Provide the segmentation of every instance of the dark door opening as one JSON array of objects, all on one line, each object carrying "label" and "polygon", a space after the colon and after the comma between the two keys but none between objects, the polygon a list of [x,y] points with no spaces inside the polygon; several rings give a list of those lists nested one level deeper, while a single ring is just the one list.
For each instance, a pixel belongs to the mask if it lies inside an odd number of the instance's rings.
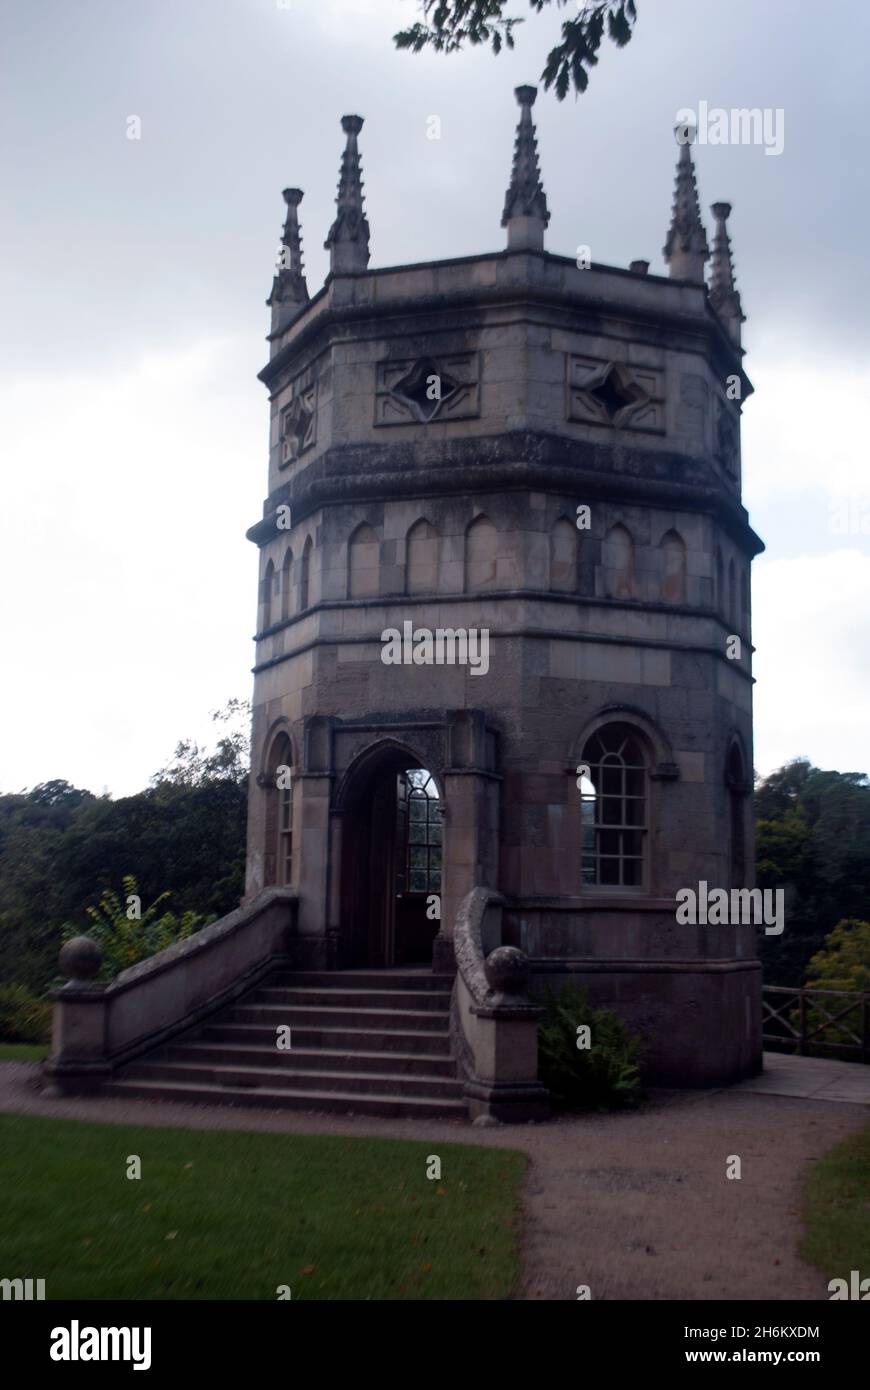
[{"label": "dark door opening", "polygon": [[439,927],[444,809],[431,773],[418,766],[408,766],[406,758],[396,751],[368,781],[344,820],[343,843],[341,964],[350,967],[431,964],[432,945]]}]

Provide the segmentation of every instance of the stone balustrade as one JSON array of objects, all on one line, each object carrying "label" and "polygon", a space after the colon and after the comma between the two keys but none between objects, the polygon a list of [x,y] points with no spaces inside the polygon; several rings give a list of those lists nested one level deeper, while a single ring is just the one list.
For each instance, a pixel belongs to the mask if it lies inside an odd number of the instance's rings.
[{"label": "stone balustrade", "polygon": [[251,988],[258,980],[289,959],[290,942],[296,928],[297,895],[290,890],[273,888],[184,940],[123,971],[110,984],[96,983],[103,956],[94,940],[82,936],[64,944],[60,954],[60,966],[68,981],[51,995],[55,1004],[51,1055],[45,1069],[56,1092],[63,1093],[95,1090],[120,1066],[188,1028]]},{"label": "stone balustrade", "polygon": [[452,1007],[452,1034],[464,1076],[470,1116],[477,1121],[523,1122],[548,1118],[548,1094],[537,1078],[537,1026],[543,1012],[528,999],[528,958],[515,947],[500,945],[504,900],[493,890],[479,886],[471,890],[461,902],[455,921],[453,937],[457,974]]}]

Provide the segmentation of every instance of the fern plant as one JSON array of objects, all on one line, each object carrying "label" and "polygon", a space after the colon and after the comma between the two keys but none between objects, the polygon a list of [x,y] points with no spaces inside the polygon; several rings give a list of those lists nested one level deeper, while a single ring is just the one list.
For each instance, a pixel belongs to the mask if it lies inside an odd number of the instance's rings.
[{"label": "fern plant", "polygon": [[[542,1082],[549,1090],[554,1107],[565,1109],[613,1109],[634,1106],[640,1099],[639,1061],[641,1052],[641,1039],[631,1034],[617,1014],[606,1008],[592,1009],[587,991],[570,981],[558,995],[547,989],[536,1000],[547,1012],[539,1024],[538,1037],[539,1074]],[[583,1028],[589,1028],[589,1047],[583,1047],[584,1036],[579,1032]]]}]

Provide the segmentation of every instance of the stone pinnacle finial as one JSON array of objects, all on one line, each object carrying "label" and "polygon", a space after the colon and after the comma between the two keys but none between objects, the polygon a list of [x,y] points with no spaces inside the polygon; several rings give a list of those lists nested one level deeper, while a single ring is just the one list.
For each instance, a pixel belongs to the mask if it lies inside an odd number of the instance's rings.
[{"label": "stone pinnacle finial", "polygon": [[727,221],[732,211],[731,204],[719,202],[710,206],[716,222],[709,289],[710,303],[723,321],[733,341],[739,346],[741,338],[741,323],[745,321],[739,293],[736,288],[731,246],[727,230]]},{"label": "stone pinnacle finial", "polygon": [[310,300],[303,269],[298,207],[304,195],[301,189],[283,189],[283,196],[287,209],[277,264],[277,272],[273,279],[272,290],[267,303],[272,309],[272,333],[279,332],[301,309]]},{"label": "stone pinnacle finial", "polygon": [[358,273],[366,269],[369,259],[369,226],[364,214],[360,158],[356,139],[363,125],[363,118],[355,115],[342,116],[341,124],[347,138],[341,163],[337,199],[337,216],[330,229],[325,245],[330,251],[330,273]]},{"label": "stone pinnacle finial", "polygon": [[510,186],[507,191],[501,225],[508,229],[508,250],[543,250],[544,232],[550,217],[540,175],[535,128],[532,121],[531,108],[536,98],[536,87],[526,85],[515,88],[515,95],[521,111],[516,133]]},{"label": "stone pinnacle finial", "polygon": [[680,147],[671,222],[663,253],[671,278],[687,280],[704,283],[704,263],[709,259],[709,250],[705,231],[701,221],[699,201],[690,147],[694,137],[690,126],[677,126],[674,131]]}]

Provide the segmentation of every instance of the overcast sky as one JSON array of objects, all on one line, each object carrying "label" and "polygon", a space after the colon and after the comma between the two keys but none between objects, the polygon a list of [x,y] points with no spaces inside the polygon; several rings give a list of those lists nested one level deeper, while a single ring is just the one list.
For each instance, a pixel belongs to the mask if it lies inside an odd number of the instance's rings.
[{"label": "overcast sky", "polygon": [[[282,187],[298,185],[309,291],[322,285],[342,143],[341,114],[363,115],[362,150],[373,267],[497,250],[517,112],[512,88],[537,80],[562,23],[557,7],[537,17],[519,0],[507,12],[527,16],[513,53],[399,54],[390,36],[418,14],[414,0],[2,0],[0,111],[2,234],[0,375],[2,675],[0,686],[0,791],[15,790],[55,777],[120,796],[143,787],[183,735],[211,739],[210,710],[250,692],[258,557],[243,533],[260,515],[267,474],[267,394],[255,376],[266,360],[267,298],[283,214]],[[842,771],[870,769],[870,501],[867,414],[870,386],[867,117],[868,5],[842,0],[637,0],[640,20],[626,50],[607,45],[584,97],[561,102],[540,90],[535,112],[550,221],[547,249],[572,256],[583,243],[606,265],[646,257],[660,273],[677,155],[671,130],[680,107],[781,108],[784,150],[769,156],[762,145],[699,145],[694,149],[702,204],[732,201],[731,231],[746,322],[747,370],[757,390],[743,412],[744,503],[768,550],[753,566],[756,766],[763,774],[798,754]],[[441,140],[426,139],[429,116],[441,117]],[[141,140],[126,138],[131,115],[141,120]]]}]

